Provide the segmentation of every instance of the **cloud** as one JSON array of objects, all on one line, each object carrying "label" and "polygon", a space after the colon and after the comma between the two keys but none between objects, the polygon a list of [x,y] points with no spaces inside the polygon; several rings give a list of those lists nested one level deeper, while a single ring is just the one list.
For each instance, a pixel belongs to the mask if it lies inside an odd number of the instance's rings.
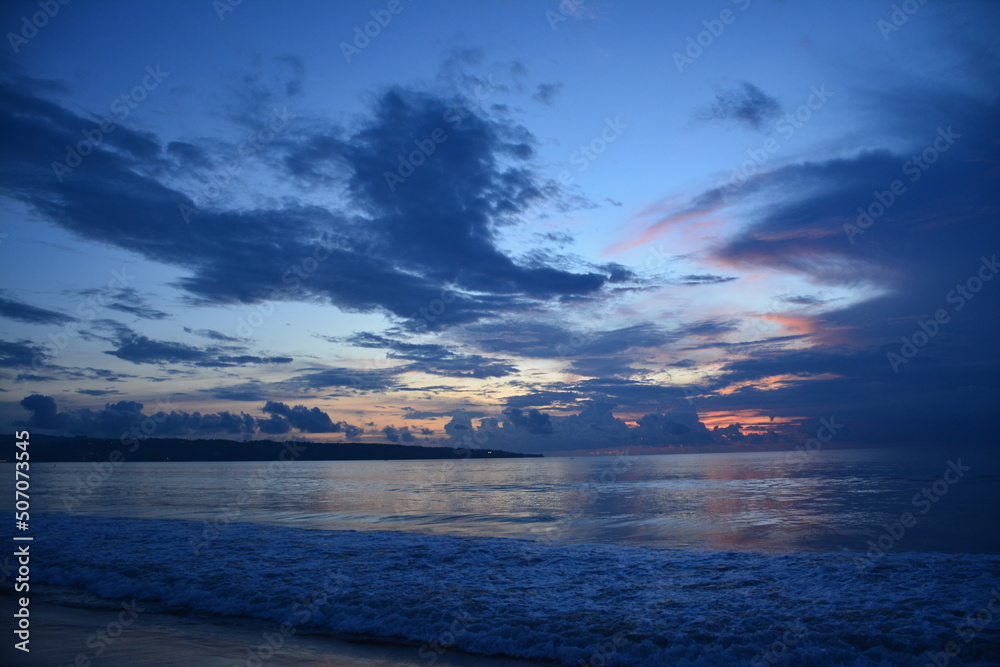
[{"label": "cloud", "polygon": [[180,168],[190,170],[208,168],[213,164],[207,152],[195,145],[187,142],[172,141],[167,144],[166,149],[167,155],[175,160]]},{"label": "cloud", "polygon": [[201,390],[214,398],[226,400],[253,402],[258,402],[266,400],[271,393],[271,388],[267,385],[258,381],[253,380],[244,383],[222,387],[217,387]]},{"label": "cloud", "polygon": [[263,408],[263,412],[285,418],[290,426],[306,433],[346,433],[348,437],[355,437],[364,431],[345,422],[335,422],[324,412],[315,407],[310,409],[303,405],[296,405],[292,407],[280,402],[268,401]]},{"label": "cloud", "polygon": [[398,373],[414,371],[443,376],[479,378],[502,377],[515,373],[518,368],[508,363],[478,355],[465,355],[454,352],[439,344],[420,344],[410,343],[368,332],[359,332],[344,340],[354,346],[390,350],[388,358],[408,360],[412,362],[405,367],[398,369]]},{"label": "cloud", "polygon": [[180,343],[154,340],[137,334],[130,340],[121,342],[117,350],[106,351],[107,354],[138,364],[156,364],[186,362],[198,362],[206,360],[208,355],[205,351]]},{"label": "cloud", "polygon": [[14,423],[49,433],[103,437],[136,437],[131,432],[142,424],[152,424],[151,430],[144,426],[140,432],[149,437],[251,436],[258,432],[267,435],[287,433],[293,428],[310,433],[343,433],[350,438],[362,433],[362,429],[343,422],[333,422],[328,415],[317,408],[309,409],[301,405],[290,407],[283,403],[268,401],[263,410],[271,418],[259,418],[246,413],[233,413],[226,411],[214,413],[188,412],[175,410],[146,413],[142,403],[131,401],[108,402],[99,410],[84,408],[59,411],[53,397],[39,394],[33,394],[21,400],[20,405],[31,414],[28,420]]},{"label": "cloud", "polygon": [[591,450],[609,451],[619,449],[673,446],[678,445],[693,446],[750,442],[788,442],[786,436],[766,431],[761,434],[744,435],[736,428],[715,431],[706,428],[689,402],[682,400],[676,401],[674,407],[661,412],[646,414],[630,424],[614,415],[615,402],[594,400],[580,404],[578,414],[562,417],[552,416],[535,408],[527,411],[509,407],[496,419],[483,419],[477,428],[467,417],[457,415],[444,429],[453,444],[476,442],[476,446],[533,452]]},{"label": "cloud", "polygon": [[48,382],[57,380],[58,378],[50,376],[43,376],[35,374],[18,374],[15,379],[15,382]]},{"label": "cloud", "polygon": [[781,301],[789,304],[805,306],[812,306],[823,305],[827,301],[819,297],[811,295],[791,295],[780,297]]},{"label": "cloud", "polygon": [[169,314],[148,305],[147,300],[133,288],[108,288],[103,290],[97,289],[80,290],[80,294],[94,299],[98,299],[101,304],[108,308],[144,319],[155,320],[160,320],[168,318]]},{"label": "cloud", "polygon": [[732,276],[723,276],[708,274],[691,274],[680,277],[680,284],[687,285],[693,285],[716,284],[737,280],[737,278]]},{"label": "cloud", "polygon": [[713,105],[698,114],[699,118],[710,121],[735,121],[753,130],[761,130],[762,126],[766,121],[777,118],[781,115],[781,105],[776,99],[768,95],[751,83],[743,81],[731,89],[719,92]]},{"label": "cloud", "polygon": [[[121,126],[69,173],[53,175],[52,158],[63,156],[93,122],[37,95],[45,93],[37,86],[4,83],[0,84],[0,189],[69,232],[89,240],[112,245],[185,270],[177,285],[202,304],[229,304],[290,300],[328,303],[350,312],[383,312],[434,329],[525,309],[533,303],[557,297],[598,293],[610,277],[599,271],[577,272],[519,265],[496,246],[496,228],[515,222],[533,203],[558,196],[557,186],[538,178],[527,165],[536,141],[523,127],[489,119],[463,101],[397,88],[379,95],[369,114],[336,141],[337,131],[290,131],[268,149],[284,152],[287,173],[303,178],[334,165],[348,205],[341,209],[289,203],[279,208],[201,208],[188,194],[157,179],[166,151],[155,135],[133,133]],[[398,156],[415,151],[414,137],[428,137],[439,128],[449,136],[406,181],[391,187],[385,175],[399,169]],[[445,288],[455,295],[440,314],[425,318],[413,317],[440,297]],[[154,357],[192,359],[197,355],[179,345],[151,350]],[[145,317],[159,317],[158,312],[120,301],[118,310]],[[147,358],[146,351],[135,350],[135,359]]]},{"label": "cloud", "polygon": [[551,105],[555,97],[563,88],[564,84],[558,82],[556,83],[545,83],[537,85],[536,92],[532,95],[532,99],[542,104]]},{"label": "cloud", "polygon": [[257,365],[262,364],[288,364],[294,360],[292,357],[282,356],[263,357],[254,355],[220,355],[214,359],[207,361],[201,361],[197,363],[198,366],[209,367],[230,367],[251,364]]},{"label": "cloud", "polygon": [[555,405],[566,404],[572,405],[579,399],[583,398],[584,394],[572,391],[537,390],[526,394],[511,396],[506,399],[506,406],[511,407],[523,408],[530,407],[547,407]]},{"label": "cloud", "polygon": [[361,370],[343,367],[316,369],[301,369],[305,371],[282,382],[280,385],[295,389],[306,390],[337,388],[360,392],[384,392],[391,389],[403,389],[396,378],[399,371],[392,369]]},{"label": "cloud", "polygon": [[[199,367],[222,368],[254,364],[287,364],[293,361],[293,357],[283,356],[263,356],[248,354],[225,354],[222,350],[243,349],[238,346],[200,348],[178,342],[154,340],[135,332],[129,327],[110,320],[102,320],[95,323],[98,329],[109,330],[111,334],[99,338],[115,343],[118,347],[105,353],[136,364],[185,364]],[[210,334],[208,338],[219,339]]]},{"label": "cloud", "polygon": [[27,367],[31,367],[36,358],[43,363],[47,357],[44,353],[43,348],[34,345],[27,341],[12,342],[8,341],[0,341],[0,367],[12,368]]},{"label": "cloud", "polygon": [[385,438],[390,442],[396,443],[401,442],[406,443],[415,441],[415,437],[411,432],[408,426],[404,426],[399,428],[390,425],[383,428],[382,432]]},{"label": "cloud", "polygon": [[522,429],[534,435],[544,435],[553,433],[553,428],[551,419],[549,415],[542,413],[536,409],[531,409],[525,412],[518,408],[508,408],[503,411],[505,422],[516,428]]},{"label": "cloud", "polygon": [[188,327],[183,327],[185,332],[222,342],[239,342],[241,339],[210,329],[192,329]]},{"label": "cloud", "polygon": [[0,295],[0,316],[32,324],[61,325],[77,321],[76,318],[57,312],[23,303]]}]

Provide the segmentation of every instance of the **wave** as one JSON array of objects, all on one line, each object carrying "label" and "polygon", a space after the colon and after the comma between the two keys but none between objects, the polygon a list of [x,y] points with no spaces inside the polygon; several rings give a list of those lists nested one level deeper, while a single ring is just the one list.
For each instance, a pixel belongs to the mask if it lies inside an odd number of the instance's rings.
[{"label": "wave", "polygon": [[868,663],[912,664],[956,641],[961,653],[949,662],[1000,660],[1000,615],[988,624],[975,615],[1000,601],[1000,555],[889,553],[862,568],[859,553],[774,554],[652,549],[613,545],[559,544],[504,538],[436,536],[386,531],[326,531],[243,523],[215,524],[178,520],[73,516],[51,513],[33,517],[38,536],[32,546],[33,582],[77,587],[104,598],[156,601],[173,611],[266,619],[291,632],[320,632],[346,639],[414,644],[416,664],[431,664],[433,656],[448,648],[478,654],[552,660],[575,665],[656,665]]}]

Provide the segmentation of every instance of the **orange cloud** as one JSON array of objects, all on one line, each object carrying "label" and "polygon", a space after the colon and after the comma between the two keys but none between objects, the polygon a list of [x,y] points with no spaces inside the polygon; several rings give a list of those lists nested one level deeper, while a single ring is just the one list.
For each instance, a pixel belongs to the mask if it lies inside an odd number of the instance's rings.
[{"label": "orange cloud", "polygon": [[[692,221],[700,221],[692,229],[702,229],[709,228],[718,224],[720,220],[710,217],[722,207],[716,206],[711,208],[700,210],[691,210],[684,212],[671,214],[661,218],[634,234],[631,238],[616,243],[602,251],[601,255],[605,257],[627,251],[653,241],[669,231]],[[660,212],[654,208],[641,212],[632,218],[628,226],[633,227],[640,225],[642,219],[653,213]]]},{"label": "orange cloud", "polygon": [[760,430],[746,427],[766,426],[775,428],[786,425],[795,425],[803,418],[799,417],[773,417],[754,409],[705,412],[699,415],[699,420],[705,424],[710,429],[716,426],[723,428],[735,423],[740,423],[742,431],[757,432]]},{"label": "orange cloud", "polygon": [[796,384],[804,381],[837,379],[842,376],[830,373],[820,374],[782,374],[751,380],[736,382],[719,389],[717,393],[721,395],[727,395],[743,388],[750,387],[762,391],[771,391],[785,388],[790,384]]}]

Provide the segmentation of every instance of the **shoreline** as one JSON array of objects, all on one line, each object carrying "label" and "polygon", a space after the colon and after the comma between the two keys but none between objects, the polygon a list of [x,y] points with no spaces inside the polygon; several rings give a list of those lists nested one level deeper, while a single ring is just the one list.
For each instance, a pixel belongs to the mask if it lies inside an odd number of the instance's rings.
[{"label": "shoreline", "polygon": [[[145,667],[160,665],[194,665],[236,667],[290,667],[301,665],[308,667],[430,667],[520,667],[558,664],[553,662],[467,654],[445,648],[347,641],[319,634],[298,633],[281,635],[277,624],[257,619],[212,617],[201,614],[179,615],[145,612],[130,617],[121,610],[87,608],[33,600],[31,607],[32,631],[29,654],[16,650],[9,641],[0,650],[0,660],[3,664],[61,666],[122,665]],[[119,632],[117,624],[123,615],[125,628]],[[266,638],[271,638],[277,650],[272,649]]]}]

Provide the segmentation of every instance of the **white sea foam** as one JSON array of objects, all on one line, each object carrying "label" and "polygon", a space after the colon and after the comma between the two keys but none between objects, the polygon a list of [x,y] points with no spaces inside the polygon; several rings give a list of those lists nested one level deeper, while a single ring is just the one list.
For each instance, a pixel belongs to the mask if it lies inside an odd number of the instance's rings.
[{"label": "white sea foam", "polygon": [[190,521],[69,516],[53,513],[36,516],[33,581],[80,587],[103,597],[157,600],[179,609],[284,622],[344,637],[415,643],[413,664],[429,664],[438,644],[474,653],[549,659],[575,665],[706,665],[746,663],[785,664],[923,664],[951,640],[962,648],[950,665],[1000,661],[1000,614],[974,619],[1000,589],[1000,555],[889,553],[863,572],[856,567],[857,554],[772,554],[659,550],[607,545],[557,545],[511,539],[435,536],[393,532],[325,531],[235,523],[195,551],[205,524]]}]

